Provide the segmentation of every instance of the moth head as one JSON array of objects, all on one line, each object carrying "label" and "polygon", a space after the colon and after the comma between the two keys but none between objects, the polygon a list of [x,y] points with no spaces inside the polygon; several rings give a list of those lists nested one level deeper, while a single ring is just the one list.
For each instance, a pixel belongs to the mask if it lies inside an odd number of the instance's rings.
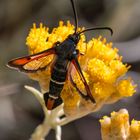
[{"label": "moth head", "polygon": [[74,44],[77,44],[78,43],[80,39],[80,35],[76,33],[73,34],[68,36],[68,38],[74,42]]}]

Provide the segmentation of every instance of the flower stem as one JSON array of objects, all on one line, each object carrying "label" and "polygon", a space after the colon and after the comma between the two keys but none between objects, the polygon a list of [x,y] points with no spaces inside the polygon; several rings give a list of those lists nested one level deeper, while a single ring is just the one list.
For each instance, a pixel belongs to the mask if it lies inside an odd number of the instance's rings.
[{"label": "flower stem", "polygon": [[61,127],[59,126],[57,126],[55,130],[56,134],[56,140],[61,140]]},{"label": "flower stem", "polygon": [[44,124],[40,124],[35,130],[31,136],[31,140],[45,140],[45,136],[47,136],[51,129],[48,125],[45,124],[47,123],[42,123]]}]

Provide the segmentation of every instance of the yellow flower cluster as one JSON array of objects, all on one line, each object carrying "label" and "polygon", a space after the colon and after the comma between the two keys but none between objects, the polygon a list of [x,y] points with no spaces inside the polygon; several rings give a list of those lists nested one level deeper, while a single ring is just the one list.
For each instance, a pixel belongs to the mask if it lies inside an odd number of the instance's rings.
[{"label": "yellow flower cluster", "polygon": [[49,48],[53,47],[53,46],[57,41],[61,42],[65,40],[68,35],[73,33],[74,31],[74,26],[69,23],[71,22],[67,22],[67,26],[62,24],[64,23],[62,22],[63,21],[59,22],[59,26],[58,28],[54,28],[50,34],[49,32],[49,28],[45,27],[42,23],[40,23],[40,27],[38,28],[37,29],[35,22],[33,25],[33,29],[32,27],[26,41],[26,45],[28,46],[29,52],[31,54],[35,54],[39,52],[43,51]]},{"label": "yellow flower cluster", "polygon": [[[131,79],[126,79],[128,80],[120,80],[120,81],[117,86],[118,91],[121,97],[122,96],[127,96],[125,97],[129,96],[132,96],[135,91],[134,87],[137,87],[135,86],[137,85],[133,86],[131,83]],[[123,94],[124,95],[122,95],[122,94]]]},{"label": "yellow flower cluster", "polygon": [[[132,80],[129,79],[131,78],[119,80],[118,78],[122,76],[128,71],[129,67],[125,64],[122,63],[122,57],[118,55],[118,50],[112,47],[112,43],[106,43],[106,39],[100,36],[97,38],[92,38],[89,42],[85,43],[85,36],[83,33],[77,47],[81,53],[85,54],[78,57],[78,59],[85,77],[90,88],[92,93],[92,95],[95,99],[98,104],[101,101],[106,101],[106,103],[111,103],[109,102],[115,101],[123,97],[127,97],[133,95],[135,91],[135,85],[132,84]],[[34,23],[33,27],[28,35],[26,43],[29,49],[29,54],[35,54],[42,51],[47,49],[53,47],[57,41],[62,42],[71,34],[74,33],[74,26],[68,21],[66,25],[60,20],[58,27],[53,29],[52,32],[49,32],[49,29],[41,24],[38,29]],[[67,81],[61,94],[64,104],[65,108],[74,108],[78,106],[81,101],[78,93],[75,88],[71,85],[70,81]],[[34,74],[29,74],[30,77],[36,80],[40,83],[42,90],[48,90],[48,86],[50,78],[50,68],[46,69],[48,70],[43,71],[39,71]],[[86,94],[84,86],[76,70],[73,67],[72,72],[72,76],[75,82],[82,92]],[[46,62],[51,60],[54,58],[51,56],[45,59]],[[78,30],[84,30],[79,28]],[[40,61],[42,60],[37,60]]]},{"label": "yellow flower cluster", "polygon": [[121,109],[121,110],[117,112],[113,112],[111,113],[111,117],[105,116],[100,120],[101,126],[101,128],[102,140],[139,140],[140,138],[140,121],[132,120],[131,125],[129,122],[129,115],[127,110],[125,109]]},{"label": "yellow flower cluster", "polygon": [[132,120],[130,128],[130,132],[131,134],[129,139],[132,140],[139,140],[140,138],[140,121]]}]

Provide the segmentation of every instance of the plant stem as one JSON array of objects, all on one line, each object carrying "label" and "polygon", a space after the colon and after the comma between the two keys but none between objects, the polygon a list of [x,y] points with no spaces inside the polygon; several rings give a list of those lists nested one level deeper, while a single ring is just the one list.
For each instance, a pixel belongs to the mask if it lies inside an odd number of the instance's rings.
[{"label": "plant stem", "polygon": [[44,123],[39,125],[35,130],[31,136],[31,140],[45,140],[46,135],[47,136],[51,129],[49,126],[49,125],[46,124],[46,122]]}]

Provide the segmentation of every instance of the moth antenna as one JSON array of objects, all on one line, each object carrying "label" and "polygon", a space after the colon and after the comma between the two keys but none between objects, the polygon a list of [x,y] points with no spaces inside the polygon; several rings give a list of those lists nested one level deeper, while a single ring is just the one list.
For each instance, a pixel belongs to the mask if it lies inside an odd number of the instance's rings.
[{"label": "moth antenna", "polygon": [[74,15],[75,23],[75,33],[76,33],[78,26],[78,21],[77,10],[76,9],[74,0],[71,0],[72,7]]},{"label": "moth antenna", "polygon": [[92,28],[88,28],[78,33],[79,35],[84,32],[94,30],[106,30],[110,31],[112,37],[113,33],[113,30],[109,27],[96,27],[94,28],[93,26]]}]

